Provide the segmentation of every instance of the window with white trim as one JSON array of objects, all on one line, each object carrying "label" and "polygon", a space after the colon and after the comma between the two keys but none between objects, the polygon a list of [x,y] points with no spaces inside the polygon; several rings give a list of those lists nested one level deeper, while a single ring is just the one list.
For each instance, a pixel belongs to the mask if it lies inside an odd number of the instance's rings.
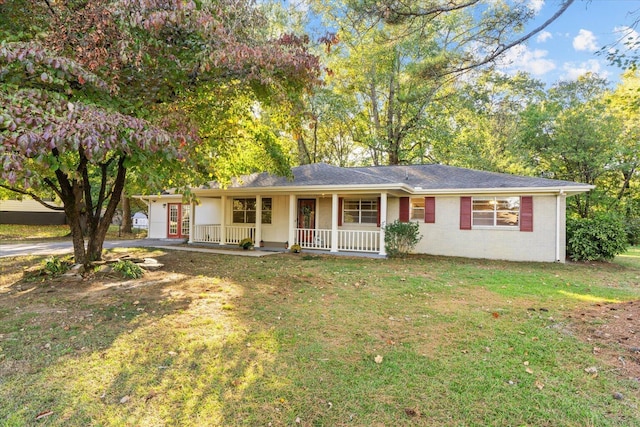
[{"label": "window with white trim", "polygon": [[378,203],[377,199],[345,199],[343,203],[343,223],[348,224],[372,224],[376,225],[378,220]]},{"label": "window with white trim", "polygon": [[[240,224],[255,224],[256,220],[256,198],[233,198],[233,223]],[[272,218],[272,198],[262,198],[262,224],[271,224]]]},{"label": "window with white trim", "polygon": [[410,220],[424,220],[425,216],[425,200],[422,196],[421,198],[412,198],[410,202]]},{"label": "window with white trim", "polygon": [[520,205],[520,197],[472,197],[472,222],[473,226],[484,227],[519,227]]}]

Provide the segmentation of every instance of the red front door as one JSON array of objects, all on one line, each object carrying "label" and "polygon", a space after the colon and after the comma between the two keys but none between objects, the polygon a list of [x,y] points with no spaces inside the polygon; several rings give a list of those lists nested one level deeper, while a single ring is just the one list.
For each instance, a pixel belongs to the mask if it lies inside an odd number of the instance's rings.
[{"label": "red front door", "polygon": [[314,232],[316,226],[315,221],[316,199],[298,199],[298,229],[308,229],[306,230],[300,230],[299,241],[308,243],[313,242]]},{"label": "red front door", "polygon": [[184,204],[168,204],[168,238],[184,238],[189,236],[190,222],[190,205]]}]

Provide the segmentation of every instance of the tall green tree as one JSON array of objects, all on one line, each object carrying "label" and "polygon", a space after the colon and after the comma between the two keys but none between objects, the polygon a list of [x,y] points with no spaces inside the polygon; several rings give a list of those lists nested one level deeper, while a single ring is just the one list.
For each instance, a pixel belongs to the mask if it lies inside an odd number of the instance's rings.
[{"label": "tall green tree", "polygon": [[563,1],[553,15],[540,26],[527,33],[523,32],[524,25],[534,18],[535,12],[526,2],[461,0],[457,1],[431,0],[411,2],[391,2],[383,0],[354,0],[343,3],[331,1],[313,2],[314,8],[325,20],[327,27],[336,29],[337,46],[333,46],[327,60],[331,74],[326,79],[333,91],[353,98],[347,105],[357,105],[357,111],[350,113],[351,120],[359,122],[353,128],[361,133],[354,135],[354,141],[367,150],[369,162],[375,164],[398,164],[424,161],[429,149],[429,133],[437,132],[442,108],[434,105],[452,94],[451,86],[462,75],[489,65],[512,47],[522,43],[552,22],[568,8],[573,0]]},{"label": "tall green tree", "polygon": [[[568,180],[597,185],[610,174],[611,170],[619,167],[616,159],[620,150],[618,138],[623,129],[621,121],[610,108],[606,99],[608,88],[606,80],[592,74],[587,74],[577,80],[557,83],[548,92],[544,100],[529,107],[523,114],[524,118],[521,139],[524,150],[524,158],[528,160],[536,174],[558,179]],[[604,206],[602,198],[607,196],[601,187],[597,190],[571,198],[572,207],[579,216],[585,218],[593,213],[593,208],[597,205]]]},{"label": "tall green tree", "polygon": [[522,127],[521,118],[523,111],[546,97],[544,84],[523,73],[512,76],[508,76],[489,70],[457,85],[451,90],[452,94],[439,102],[443,119],[439,121],[435,131],[430,135],[429,144],[426,148],[432,161],[458,166],[500,172],[523,174],[530,174],[531,170],[522,162],[517,154],[518,141]]}]

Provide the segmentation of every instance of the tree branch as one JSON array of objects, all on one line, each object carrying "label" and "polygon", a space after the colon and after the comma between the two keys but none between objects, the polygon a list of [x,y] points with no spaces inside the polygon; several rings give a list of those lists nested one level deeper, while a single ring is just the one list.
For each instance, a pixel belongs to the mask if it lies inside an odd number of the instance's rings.
[{"label": "tree branch", "polygon": [[462,73],[469,70],[474,69],[493,61],[508,50],[526,41],[543,30],[565,12],[568,8],[575,0],[565,0],[561,7],[556,11],[552,17],[551,17],[538,27],[514,41],[505,45],[501,45],[488,56],[478,62],[444,73],[443,76],[450,74],[455,74]]},{"label": "tree branch", "polygon": [[55,206],[47,203],[34,193],[17,188],[8,186],[0,183],[0,187],[4,188],[10,191],[25,195],[30,197],[37,202],[46,207],[53,210],[60,211],[64,211],[64,207]]}]

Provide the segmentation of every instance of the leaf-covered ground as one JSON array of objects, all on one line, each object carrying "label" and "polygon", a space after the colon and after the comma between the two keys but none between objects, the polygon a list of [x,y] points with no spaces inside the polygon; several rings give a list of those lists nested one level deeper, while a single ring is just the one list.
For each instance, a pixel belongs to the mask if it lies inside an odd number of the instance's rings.
[{"label": "leaf-covered ground", "polygon": [[137,256],[153,256],[166,265],[162,271],[147,273],[142,280],[126,280],[112,274],[78,280],[23,277],[23,269],[43,261],[35,258],[2,259],[0,274],[0,425],[149,425],[310,425],[530,425],[605,426],[640,425],[637,335],[640,259],[631,258],[620,264],[533,264],[414,256],[407,260],[382,260],[286,254],[255,258],[172,251],[137,251]]}]

